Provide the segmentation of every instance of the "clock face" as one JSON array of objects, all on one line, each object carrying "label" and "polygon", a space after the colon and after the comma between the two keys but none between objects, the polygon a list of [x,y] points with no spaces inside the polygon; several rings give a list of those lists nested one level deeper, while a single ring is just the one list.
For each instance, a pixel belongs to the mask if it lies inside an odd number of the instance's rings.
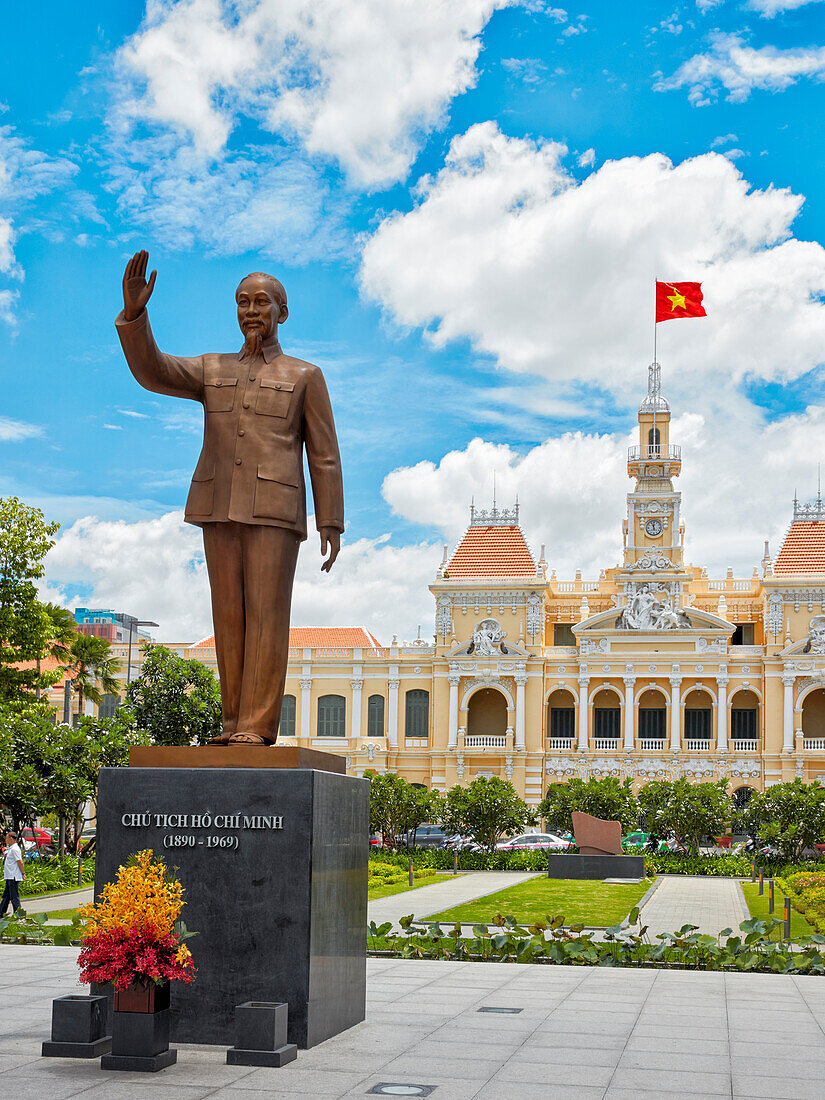
[{"label": "clock face", "polygon": [[649,519],[645,524],[645,532],[650,537],[656,537],[660,535],[663,529],[661,521],[657,519]]}]

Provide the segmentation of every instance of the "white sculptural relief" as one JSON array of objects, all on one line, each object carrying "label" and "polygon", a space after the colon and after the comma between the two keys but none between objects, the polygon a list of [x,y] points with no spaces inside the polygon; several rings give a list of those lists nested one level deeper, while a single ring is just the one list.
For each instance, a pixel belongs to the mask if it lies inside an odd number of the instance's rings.
[{"label": "white sculptural relief", "polygon": [[683,628],[692,626],[684,611],[675,607],[670,593],[665,586],[653,584],[643,585],[633,594],[627,607],[623,609],[617,623],[618,628],[637,630],[658,630]]}]

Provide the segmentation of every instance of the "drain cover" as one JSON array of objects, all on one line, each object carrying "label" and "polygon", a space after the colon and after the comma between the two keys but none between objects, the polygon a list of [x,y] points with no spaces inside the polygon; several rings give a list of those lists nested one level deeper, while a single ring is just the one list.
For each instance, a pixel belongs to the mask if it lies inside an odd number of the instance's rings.
[{"label": "drain cover", "polygon": [[381,1083],[368,1090],[368,1094],[379,1095],[402,1096],[429,1096],[437,1086],[421,1084],[389,1083]]},{"label": "drain cover", "polygon": [[520,1007],[509,1007],[483,1006],[476,1011],[486,1013],[509,1014],[518,1014],[524,1010]]}]

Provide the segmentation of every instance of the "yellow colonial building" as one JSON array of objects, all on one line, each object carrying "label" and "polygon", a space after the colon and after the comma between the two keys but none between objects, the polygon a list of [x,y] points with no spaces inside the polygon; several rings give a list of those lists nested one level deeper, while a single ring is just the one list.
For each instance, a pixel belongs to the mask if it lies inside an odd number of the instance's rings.
[{"label": "yellow colonial building", "polygon": [[[522,535],[518,509],[471,510],[469,527],[451,556],[447,548],[431,583],[435,628],[433,640],[383,646],[364,628],[297,628],[291,632],[290,662],[279,741],[342,753],[353,775],[369,769],[397,771],[411,781],[441,790],[482,775],[508,778],[528,803],[536,805],[548,783],[574,776],[629,776],[637,785],[655,777],[726,778],[737,797],[783,780],[825,778],[825,506],[794,503],[793,520],[776,562],[767,551],[751,577],[710,579],[705,570],[685,561],[685,525],[675,481],[681,471],[681,447],[670,439],[670,409],[661,393],[659,367],[653,364],[638,416],[638,443],[629,449],[627,471],[633,482],[622,529],[622,564],[604,570],[597,580],[559,579],[547,568],[544,546],[536,560]],[[216,667],[212,638],[178,650]]]}]

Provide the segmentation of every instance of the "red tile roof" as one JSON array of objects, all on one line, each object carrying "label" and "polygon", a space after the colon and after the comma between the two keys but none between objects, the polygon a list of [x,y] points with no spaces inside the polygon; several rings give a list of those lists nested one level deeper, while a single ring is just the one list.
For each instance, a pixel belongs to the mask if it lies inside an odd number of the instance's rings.
[{"label": "red tile roof", "polygon": [[536,566],[519,526],[470,526],[455,552],[447,568],[447,579],[498,577],[535,577]]},{"label": "red tile roof", "polygon": [[774,566],[774,574],[825,574],[825,522],[819,521],[798,520],[792,523]]},{"label": "red tile roof", "polygon": [[[294,648],[381,648],[381,643],[368,631],[362,627],[296,627],[289,630],[289,647]],[[200,650],[214,650],[215,644],[214,634],[193,644],[187,651],[188,656],[197,656]]]}]

